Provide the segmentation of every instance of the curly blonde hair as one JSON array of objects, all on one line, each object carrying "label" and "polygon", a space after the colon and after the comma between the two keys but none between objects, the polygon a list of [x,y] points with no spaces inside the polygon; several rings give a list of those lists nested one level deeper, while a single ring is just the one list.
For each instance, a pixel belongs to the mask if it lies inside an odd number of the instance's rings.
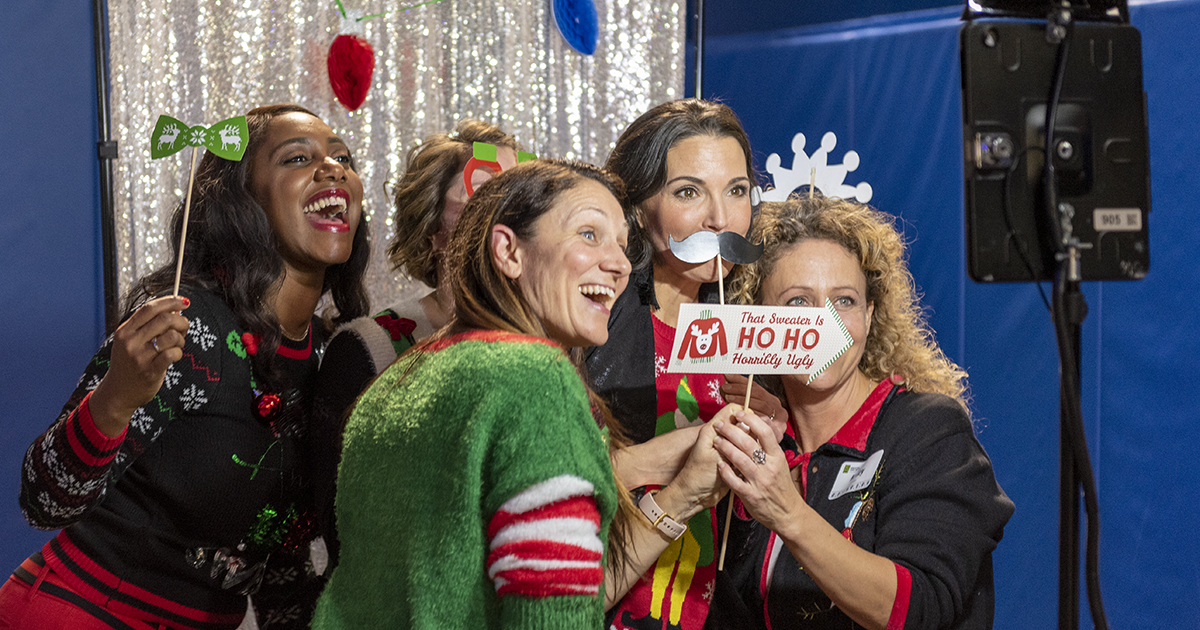
[{"label": "curly blonde hair", "polygon": [[913,278],[907,266],[905,244],[895,225],[894,216],[853,201],[826,198],[815,194],[778,203],[763,202],[750,235],[751,242],[764,242],[765,253],[755,264],[738,266],[728,282],[733,301],[744,304],[760,304],[762,285],[780,259],[797,244],[810,239],[828,240],[840,245],[857,258],[866,279],[867,299],[875,304],[871,325],[858,367],[870,380],[881,381],[894,375],[902,376],[910,390],[945,394],[955,399],[967,410],[969,401],[966,372],[947,357],[937,344],[923,312]]}]

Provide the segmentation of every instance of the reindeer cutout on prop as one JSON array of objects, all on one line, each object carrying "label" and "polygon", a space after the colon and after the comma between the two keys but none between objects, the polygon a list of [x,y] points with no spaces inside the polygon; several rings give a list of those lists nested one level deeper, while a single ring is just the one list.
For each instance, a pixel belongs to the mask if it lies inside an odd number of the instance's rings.
[{"label": "reindeer cutout on prop", "polygon": [[165,126],[158,137],[157,149],[161,149],[165,146],[170,146],[174,144],[180,133],[180,127],[173,123],[172,123]]},{"label": "reindeer cutout on prop", "polygon": [[237,150],[241,150],[242,142],[241,130],[232,124],[228,124],[218,132],[221,139],[221,146],[223,150],[230,146]]},{"label": "reindeer cutout on prop", "polygon": [[719,318],[709,318],[693,321],[686,334],[679,351],[677,358],[681,359],[685,358],[685,354],[693,359],[712,358],[718,354],[723,355],[728,354],[728,346],[723,323]]},{"label": "reindeer cutout on prop", "polygon": [[[190,127],[178,120],[166,115],[160,115],[151,136],[152,144],[151,157],[156,159],[172,155],[187,146],[193,147],[178,253],[173,295],[178,296],[192,191],[197,158],[200,149],[205,148],[221,158],[232,161],[240,161],[244,154],[248,135],[247,118],[240,116],[224,120],[209,128],[201,126]],[[157,143],[152,142],[157,137]]]}]

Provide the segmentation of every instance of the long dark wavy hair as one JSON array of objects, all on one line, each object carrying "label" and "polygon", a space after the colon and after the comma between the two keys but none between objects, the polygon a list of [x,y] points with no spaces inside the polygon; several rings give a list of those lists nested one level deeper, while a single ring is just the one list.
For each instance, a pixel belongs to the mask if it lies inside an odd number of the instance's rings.
[{"label": "long dark wavy hair", "polygon": [[[703,135],[734,138],[742,148],[746,163],[746,174],[752,184],[755,180],[750,143],[747,135],[733,110],[721,103],[692,98],[663,103],[645,112],[623,132],[604,166],[625,183],[629,204],[636,208],[660,191],[666,183],[668,152],[679,142],[688,138]],[[650,245],[645,236],[643,222],[630,223],[630,236],[627,255],[635,268],[642,268],[649,263],[651,256]],[[639,209],[637,216],[643,215]]]},{"label": "long dark wavy hair", "polygon": [[[284,263],[275,234],[264,211],[251,192],[253,174],[250,167],[274,117],[290,113],[315,114],[296,104],[278,104],[255,108],[246,114],[249,138],[242,161],[229,161],[206,151],[195,175],[181,283],[211,291],[222,298],[234,313],[240,325],[258,337],[260,351],[250,357],[257,377],[268,386],[282,386],[274,362],[282,331],[269,299],[277,291],[284,272]],[[341,323],[367,314],[370,302],[362,279],[369,259],[368,222],[360,221],[354,237],[352,254],[346,262],[325,269],[323,293],[330,293],[337,312],[332,322]],[[127,293],[125,318],[148,299],[169,292],[173,287],[179,237],[182,228],[184,204],[182,200],[171,218],[171,261],[143,278]]]}]

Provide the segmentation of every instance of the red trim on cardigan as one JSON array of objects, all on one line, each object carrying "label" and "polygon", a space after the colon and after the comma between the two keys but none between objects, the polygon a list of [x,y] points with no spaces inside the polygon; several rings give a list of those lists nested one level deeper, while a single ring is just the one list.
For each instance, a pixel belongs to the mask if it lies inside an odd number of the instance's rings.
[{"label": "red trim on cardigan", "polygon": [[897,586],[895,600],[885,630],[902,630],[906,622],[907,614],[911,596],[912,580],[911,574],[908,569],[894,562],[897,576]]},{"label": "red trim on cardigan", "polygon": [[867,440],[884,402],[891,392],[893,385],[903,382],[902,378],[894,376],[879,383],[872,391],[856,412],[847,421],[830,439],[828,443],[834,443],[861,451],[865,451]]},{"label": "red trim on cardigan", "polygon": [[[88,392],[80,403],[68,418],[66,430],[68,441],[73,452],[86,465],[91,467],[102,466],[111,461],[117,454],[117,450],[124,439],[128,429],[128,424],[117,437],[110,437],[104,434],[99,430],[91,413],[89,403],[92,392]],[[79,443],[78,438],[79,433],[86,438],[95,451],[107,454],[98,456],[92,454],[84,445]],[[70,429],[71,422],[79,429],[78,433]]]},{"label": "red trim on cardigan", "polygon": [[768,576],[768,572],[775,545],[780,544],[784,544],[778,538],[777,534],[772,531],[769,537],[765,558],[761,568],[760,577],[760,591],[763,601],[763,612],[765,624],[768,630],[772,630],[772,626],[768,606],[769,591]]}]

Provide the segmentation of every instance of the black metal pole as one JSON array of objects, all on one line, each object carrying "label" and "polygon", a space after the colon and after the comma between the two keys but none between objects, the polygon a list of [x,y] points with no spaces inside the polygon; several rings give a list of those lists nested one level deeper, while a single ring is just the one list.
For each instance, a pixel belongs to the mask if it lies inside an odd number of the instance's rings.
[{"label": "black metal pole", "polygon": [[106,0],[93,0],[94,47],[99,140],[97,144],[97,155],[99,162],[100,196],[100,207],[104,276],[105,328],[109,334],[115,329],[119,321],[118,307],[119,297],[116,263],[115,228],[113,181],[113,161],[118,158],[117,143],[111,139],[107,47],[105,38]]},{"label": "black metal pole", "polygon": [[[1064,397],[1074,395],[1066,390],[1060,382],[1060,480],[1059,583],[1058,629],[1063,630],[1077,630],[1079,626],[1079,595],[1080,591],[1079,574],[1079,502],[1080,482],[1076,468],[1071,438],[1069,403]],[[1079,382],[1080,335],[1081,327],[1072,322],[1069,334],[1074,346],[1069,350],[1076,358],[1075,365],[1077,378],[1075,382]],[[1074,283],[1074,290],[1078,293],[1078,283]],[[1070,369],[1067,365],[1059,369]]]},{"label": "black metal pole", "polygon": [[695,0],[696,13],[695,18],[695,37],[696,41],[695,64],[695,89],[694,96],[697,98],[703,98],[702,82],[703,78],[704,36],[704,0]]}]

